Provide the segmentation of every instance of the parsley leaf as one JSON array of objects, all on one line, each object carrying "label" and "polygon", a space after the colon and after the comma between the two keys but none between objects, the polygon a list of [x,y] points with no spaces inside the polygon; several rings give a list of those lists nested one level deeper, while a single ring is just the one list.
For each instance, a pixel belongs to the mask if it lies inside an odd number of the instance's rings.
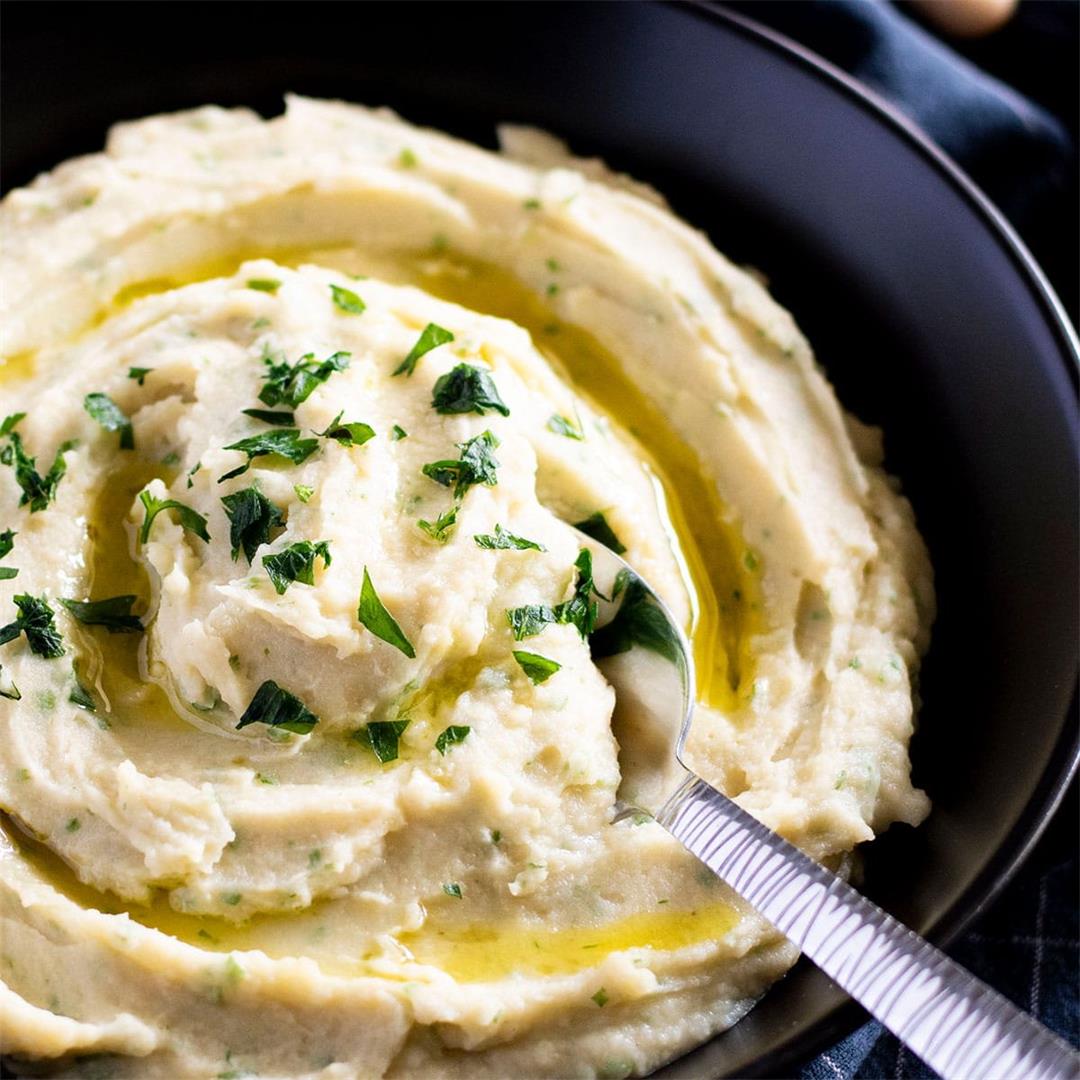
[{"label": "parsley leaf", "polygon": [[109,396],[100,392],[86,394],[84,401],[84,407],[87,413],[108,431],[118,431],[120,435],[120,449],[134,450],[134,437],[131,421]]},{"label": "parsley leaf", "polygon": [[392,430],[391,441],[399,441],[408,437],[408,434],[400,425],[394,424]]},{"label": "parsley leaf", "polygon": [[549,658],[528,651],[514,650],[512,654],[514,658],[533,684],[537,685],[543,683],[561,668],[561,664]]},{"label": "parsley leaf", "polygon": [[314,493],[315,488],[297,483],[294,487],[294,491],[301,503],[305,504],[309,502]]},{"label": "parsley leaf", "polygon": [[295,464],[300,464],[310,456],[318,447],[318,440],[301,438],[299,430],[295,428],[280,428],[240,440],[223,448],[240,451],[247,455],[247,462],[219,478],[219,483],[244,473],[249,469],[253,460],[261,456],[277,456],[285,458]]},{"label": "parsley leaf", "polygon": [[28,646],[34,654],[46,658],[58,658],[65,653],[62,636],[55,627],[54,612],[44,597],[37,598],[27,594],[22,594],[14,596],[14,602],[19,611],[15,621],[0,629],[0,645],[15,639],[21,633],[25,634]]},{"label": "parsley leaf", "polygon": [[80,601],[60,598],[59,603],[65,607],[73,617],[83,624],[104,626],[112,633],[131,633],[143,631],[143,625],[138,617],[130,613],[137,597],[133,595],[121,595],[96,601]]},{"label": "parsley leaf", "polygon": [[560,415],[555,414],[550,417],[547,423],[548,429],[555,433],[577,441],[584,441],[585,436],[581,430],[573,425],[568,419]]},{"label": "parsley leaf", "polygon": [[555,620],[560,623],[574,625],[584,639],[594,631],[598,615],[598,605],[591,595],[595,590],[592,573],[592,557],[589,549],[581,549],[575,564],[577,576],[573,595],[570,600],[561,603],[554,608]]},{"label": "parsley leaf", "polygon": [[390,721],[373,721],[352,734],[353,739],[371,749],[380,763],[385,764],[397,759],[399,755],[399,738],[409,725],[409,719]]},{"label": "parsley leaf", "polygon": [[7,416],[0,425],[0,437],[7,435],[12,432],[26,415],[24,411]]},{"label": "parsley leaf", "polygon": [[339,412],[332,422],[322,431],[314,433],[322,437],[332,439],[345,447],[360,446],[375,436],[375,430],[369,425],[362,422],[339,423],[344,412]]},{"label": "parsley leaf", "polygon": [[330,287],[333,303],[342,311],[349,314],[361,314],[366,310],[366,305],[356,293],[346,288],[331,283]]},{"label": "parsley leaf", "polygon": [[285,526],[284,513],[254,486],[226,496],[221,499],[230,523],[230,536],[232,559],[236,560],[242,548],[250,565],[258,547],[271,541],[271,530]]},{"label": "parsley leaf", "polygon": [[292,426],[295,422],[294,413],[287,411],[275,411],[252,408],[242,410],[243,414],[271,425],[285,427]]},{"label": "parsley leaf", "polygon": [[447,883],[442,886],[444,893],[452,898],[463,899],[462,888],[460,884],[455,882],[456,883]]},{"label": "parsley leaf", "polygon": [[139,535],[140,542],[144,544],[148,541],[152,524],[158,514],[166,509],[176,509],[179,523],[182,527],[198,536],[206,542],[211,539],[207,529],[207,519],[185,504],[173,499],[160,500],[147,490],[143,490],[138,494],[145,511],[145,516]]},{"label": "parsley leaf", "polygon": [[[97,712],[96,701],[80,680],[77,670],[73,664],[72,672],[73,678],[73,684],[69,694],[69,701],[79,707],[91,712]],[[69,831],[74,831],[69,823]]]},{"label": "parsley leaf", "polygon": [[595,994],[591,996],[591,1000],[599,1007],[604,1007],[610,999],[609,996],[602,986]]},{"label": "parsley leaf", "polygon": [[677,665],[681,665],[683,652],[666,616],[652,601],[642,582],[634,575],[625,569],[619,572],[613,591],[614,596],[623,593],[622,603],[614,618],[602,628],[593,632],[590,638],[590,651],[595,660],[629,651],[634,645],[640,645],[659,654]]},{"label": "parsley leaf", "polygon": [[363,580],[358,609],[358,620],[373,634],[396,648],[409,658],[415,658],[415,650],[397,623],[378,597],[365,565],[363,576]]},{"label": "parsley leaf", "polygon": [[425,475],[446,487],[453,487],[455,496],[461,498],[470,487],[480,484],[496,486],[496,470],[499,464],[491,452],[500,445],[498,438],[491,431],[486,431],[458,445],[463,452],[458,460],[444,460],[424,465],[422,470]]},{"label": "parsley leaf", "polygon": [[143,386],[147,375],[155,369],[149,368],[131,366],[129,369],[127,378],[136,380],[139,386]]},{"label": "parsley leaf", "polygon": [[276,294],[282,283],[279,279],[249,279],[246,283],[246,287],[253,290]]},{"label": "parsley leaf", "polygon": [[14,682],[8,677],[3,677],[2,672],[4,671],[0,665],[0,698],[4,698],[17,701],[21,699],[21,694]]},{"label": "parsley leaf", "polygon": [[318,718],[296,697],[283,689],[271,680],[266,680],[259,688],[236,725],[237,729],[259,722],[297,734],[308,734],[318,722]]},{"label": "parsley leaf", "polygon": [[17,483],[23,491],[19,506],[29,505],[31,513],[44,510],[55,497],[57,488],[66,471],[65,453],[77,446],[76,440],[68,440],[60,445],[48,473],[42,476],[36,471],[36,458],[25,455],[19,434],[12,429],[25,414],[16,414],[12,417],[8,417],[0,427],[0,434],[8,433],[9,443],[0,454],[0,463],[13,466]]},{"label": "parsley leaf", "polygon": [[421,333],[417,341],[409,352],[392,374],[396,376],[401,374],[410,375],[414,372],[418,361],[422,356],[441,345],[455,341],[454,335],[449,331],[433,323],[429,322]]},{"label": "parsley leaf", "polygon": [[349,365],[350,353],[338,351],[322,362],[316,362],[313,353],[305,354],[292,366],[285,359],[277,362],[268,357],[263,360],[269,370],[265,375],[266,383],[258,396],[264,404],[275,406],[283,402],[294,408],[307,399],[317,386],[325,382],[333,373],[345,370]]},{"label": "parsley leaf", "polygon": [[513,632],[514,639],[518,641],[537,635],[548,625],[556,621],[556,615],[552,608],[546,605],[538,604],[531,604],[505,611],[507,620]]},{"label": "parsley leaf", "polygon": [[626,552],[626,548],[620,541],[606,520],[605,515],[598,510],[582,521],[575,523],[573,527],[594,539],[615,553],[620,555]]},{"label": "parsley leaf", "polygon": [[283,595],[291,583],[298,582],[309,585],[314,585],[314,565],[316,556],[322,557],[325,567],[329,567],[332,561],[328,541],[313,542],[305,540],[291,544],[278,553],[262,557],[262,562],[271,580],[278,595]]},{"label": "parsley leaf", "polygon": [[482,415],[488,408],[509,417],[510,411],[501,398],[491,377],[486,371],[462,362],[436,381],[433,391],[432,406],[439,414],[457,414],[475,412]]},{"label": "parsley leaf", "polygon": [[452,530],[456,523],[458,509],[460,504],[456,501],[452,507],[438,516],[434,523],[423,519],[417,520],[418,527],[439,543],[446,543]]},{"label": "parsley leaf", "polygon": [[468,726],[452,725],[444,729],[436,739],[435,748],[444,757],[450,747],[463,742],[472,729]]},{"label": "parsley leaf", "polygon": [[[14,536],[17,535],[13,530],[7,529],[0,533],[0,559],[6,557],[12,550],[14,545],[13,542]],[[7,567],[0,567],[0,580],[5,580],[15,578],[19,572],[17,568]]]},{"label": "parsley leaf", "polygon": [[547,551],[543,545],[503,530],[502,525],[496,524],[494,534],[475,534],[473,538],[478,547],[486,549],[507,549]]}]

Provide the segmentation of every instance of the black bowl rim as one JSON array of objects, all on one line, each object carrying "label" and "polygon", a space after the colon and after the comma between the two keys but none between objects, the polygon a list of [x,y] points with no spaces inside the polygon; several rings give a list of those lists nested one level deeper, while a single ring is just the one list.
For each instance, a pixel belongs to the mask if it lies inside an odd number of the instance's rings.
[{"label": "black bowl rim", "polygon": [[[1080,342],[1063,306],[1039,265],[1006,218],[956,162],[895,106],[816,53],[776,31],[710,0],[674,0],[674,5],[712,25],[718,24],[806,69],[889,128],[963,197],[998,243],[1036,301],[1059,344],[1061,362],[1076,392],[1080,373]],[[1080,766],[1080,725],[1077,721],[1080,687],[1075,685],[1070,705],[1062,719],[1062,730],[1042,776],[1006,841],[991,855],[982,871],[945,913],[925,932],[925,937],[943,949],[995,900],[1030,854],[1055,813]],[[758,1058],[746,1070],[744,1075],[791,1075],[791,1069],[834,1045],[870,1018],[861,1007],[849,999],[803,1032],[795,1033]],[[1074,400],[1074,447],[1080,418],[1080,407]]]}]

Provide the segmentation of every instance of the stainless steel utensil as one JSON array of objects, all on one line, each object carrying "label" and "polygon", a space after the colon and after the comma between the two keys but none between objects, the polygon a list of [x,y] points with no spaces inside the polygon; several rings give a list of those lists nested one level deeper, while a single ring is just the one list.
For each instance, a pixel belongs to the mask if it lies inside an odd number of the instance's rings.
[{"label": "stainless steel utensil", "polygon": [[1075,1078],[1080,1076],[1080,1056],[1049,1030],[756,819],[684,766],[683,752],[693,718],[695,681],[692,655],[683,632],[656,594],[620,557],[582,533],[582,544],[592,552],[594,579],[601,598],[597,632],[591,638],[594,657],[616,691],[615,733],[620,743],[621,782],[616,817],[644,812],[650,815],[799,948],[832,979],[946,1080],[978,1078]]}]

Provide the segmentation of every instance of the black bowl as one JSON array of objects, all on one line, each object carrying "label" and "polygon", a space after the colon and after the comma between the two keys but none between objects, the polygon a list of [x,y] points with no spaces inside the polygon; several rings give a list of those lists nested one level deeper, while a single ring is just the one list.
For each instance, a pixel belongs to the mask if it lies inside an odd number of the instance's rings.
[{"label": "black bowl", "polygon": [[[212,101],[279,112],[283,90],[391,105],[407,116],[491,145],[495,120],[540,124],[661,188],[685,218],[707,230],[720,249],[767,272],[776,297],[796,314],[848,409],[885,429],[888,463],[913,502],[936,567],[941,612],[921,687],[925,703],[913,749],[916,778],[932,795],[935,811],[919,830],[895,829],[869,850],[866,887],[870,895],[930,939],[945,943],[994,895],[1029,850],[1056,805],[1076,763],[1076,726],[1069,706],[1076,687],[1077,461],[1076,342],[1046,282],[1008,226],[964,176],[904,121],[815,57],[736,17],[701,7],[630,4],[509,5],[221,4],[209,5],[10,5],[4,19],[4,182],[14,185],[74,153],[98,149],[110,122]],[[661,1072],[668,1077],[779,1073],[850,1029],[862,1016],[817,970],[802,962],[744,1021]]]}]

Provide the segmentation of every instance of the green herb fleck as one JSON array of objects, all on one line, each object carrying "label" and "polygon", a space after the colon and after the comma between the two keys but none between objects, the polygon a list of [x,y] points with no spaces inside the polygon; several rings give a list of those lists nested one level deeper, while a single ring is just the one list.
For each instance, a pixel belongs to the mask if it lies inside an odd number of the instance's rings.
[{"label": "green herb fleck", "polygon": [[20,594],[13,598],[19,613],[13,622],[0,629],[0,645],[15,639],[21,633],[25,634],[28,646],[34,654],[46,658],[58,658],[65,653],[62,636],[55,627],[54,612],[44,597],[37,598],[27,594]]},{"label": "green herb fleck", "polygon": [[591,635],[590,648],[594,660],[626,652],[635,645],[640,645],[657,653],[673,663],[681,665],[683,654],[682,648],[668,619],[652,600],[644,585],[635,575],[624,569],[619,572],[613,595],[623,594],[622,603],[614,618],[605,626]]},{"label": "green herb fleck", "polygon": [[402,374],[411,375],[415,370],[418,360],[424,355],[440,345],[449,343],[455,340],[453,333],[433,323],[428,323],[413,346],[410,351],[393,372],[394,376]]},{"label": "green herb fleck", "polygon": [[80,680],[77,669],[72,665],[73,684],[69,696],[69,701],[79,707],[89,712],[94,713],[97,707],[94,698]]},{"label": "green herb fleck", "polygon": [[554,273],[560,271],[561,267],[557,260],[551,257],[550,257],[545,260],[545,264],[548,270]]},{"label": "green herb fleck", "polygon": [[398,649],[409,658],[415,658],[415,650],[395,620],[379,599],[365,565],[363,573],[363,580],[358,609],[358,621],[377,637]]},{"label": "green herb fleck", "polygon": [[523,201],[522,205],[525,210],[540,210],[542,205],[541,202],[538,198],[530,198]]},{"label": "green herb fleck", "polygon": [[239,905],[242,899],[242,893],[236,892],[231,892],[222,895],[222,900],[226,905],[233,906]]},{"label": "green herb fleck", "polygon": [[361,314],[366,310],[366,305],[356,293],[339,285],[332,284],[329,286],[333,302],[337,308],[346,313],[357,315]]},{"label": "green herb fleck", "polygon": [[418,159],[414,151],[407,147],[401,150],[398,157],[398,164],[403,168],[415,168],[418,164]]},{"label": "green herb fleck", "polygon": [[65,826],[65,831],[69,833],[73,833],[77,831],[81,828],[81,821],[77,818],[70,818]]},{"label": "green herb fleck", "polygon": [[603,1007],[610,1001],[609,996],[602,986],[595,994],[591,996],[591,1000],[599,1007]]},{"label": "green herb fleck", "polygon": [[474,412],[482,415],[488,409],[509,417],[510,411],[501,398],[492,378],[486,371],[462,362],[436,381],[433,391],[432,406],[439,414],[460,414]]},{"label": "green herb fleck", "polygon": [[545,551],[546,549],[543,545],[514,534],[503,529],[501,525],[496,524],[494,534],[477,534],[473,537],[476,545],[484,549],[508,549]]},{"label": "green herb fleck", "polygon": [[339,412],[324,431],[314,433],[322,437],[331,439],[346,447],[360,446],[375,436],[375,430],[369,425],[362,422],[356,422],[340,423],[343,412]]},{"label": "green herb fleck", "polygon": [[752,550],[746,549],[743,553],[743,564],[747,571],[752,572],[756,571],[759,567],[760,563],[758,558]]},{"label": "green herb fleck", "polygon": [[514,639],[518,641],[537,635],[548,625],[556,621],[555,613],[550,606],[538,604],[533,604],[507,610],[506,614],[508,622],[512,630]]},{"label": "green herb fleck", "polygon": [[264,377],[266,381],[258,397],[270,407],[283,403],[294,409],[307,399],[317,386],[325,382],[333,373],[343,371],[349,367],[350,353],[339,351],[320,362],[316,361],[313,353],[304,354],[296,363],[291,365],[285,360],[276,362],[270,357],[263,359],[268,369]]},{"label": "green herb fleck", "polygon": [[418,527],[438,543],[446,543],[452,530],[456,523],[459,503],[455,502],[451,508],[444,512],[433,522],[420,518],[417,523]]},{"label": "green herb fleck", "polygon": [[301,503],[305,504],[309,502],[314,493],[315,488],[297,483],[294,487],[294,491]]},{"label": "green herb fleck", "polygon": [[75,619],[86,625],[106,626],[110,633],[136,633],[143,630],[143,626],[139,618],[131,613],[131,609],[137,598],[133,595],[120,595],[96,601],[81,601],[70,599],[60,599],[59,603],[64,606]]},{"label": "green herb fleck", "polygon": [[444,893],[452,898],[463,899],[463,894],[461,884],[454,882],[456,883],[447,883],[442,886]]},{"label": "green herb fleck", "polygon": [[150,368],[133,366],[129,368],[127,377],[136,381],[139,386],[143,386],[147,375],[155,369]]},{"label": "green herb fleck", "polygon": [[229,450],[237,450],[248,456],[245,464],[223,475],[218,482],[223,482],[246,472],[255,458],[263,456],[276,456],[284,458],[295,464],[300,464],[310,456],[318,447],[318,440],[301,438],[299,430],[295,428],[280,428],[240,440],[223,448]]},{"label": "green herb fleck", "polygon": [[458,460],[444,460],[424,465],[422,470],[425,475],[446,487],[453,487],[455,496],[460,499],[470,487],[480,484],[491,487],[497,483],[496,472],[499,463],[491,452],[500,445],[498,438],[491,431],[486,431],[458,445],[462,452]]},{"label": "green herb fleck", "polygon": [[581,430],[576,427],[566,418],[557,414],[553,414],[549,419],[547,423],[548,429],[555,433],[577,441],[584,441],[584,435]]},{"label": "green herb fleck", "polygon": [[207,529],[207,519],[185,504],[173,499],[160,500],[147,490],[143,490],[138,494],[145,511],[145,518],[140,530],[140,541],[143,545],[148,541],[153,523],[159,513],[168,509],[176,510],[179,522],[184,529],[193,533],[206,542],[211,539]]},{"label": "green herb fleck", "polygon": [[405,719],[390,721],[374,721],[353,733],[352,739],[372,750],[379,762],[385,764],[397,759],[399,754],[399,738],[408,726],[410,721]]},{"label": "green herb fleck", "polygon": [[408,437],[408,433],[398,424],[394,424],[392,428],[391,441],[399,441]]},{"label": "green herb fleck", "polygon": [[283,689],[271,680],[266,680],[258,689],[236,726],[237,730],[254,723],[263,723],[271,727],[299,734],[308,734],[318,722],[318,718],[296,697]]},{"label": "green herb fleck", "polygon": [[278,553],[263,557],[262,562],[279,596],[284,594],[291,583],[298,582],[309,585],[314,585],[314,565],[316,556],[321,557],[325,567],[330,567],[332,560],[330,554],[328,541],[319,541],[313,542],[305,540],[291,544]]},{"label": "green herb fleck", "polygon": [[468,726],[452,725],[444,729],[436,739],[435,748],[443,757],[451,746],[463,742],[472,729]]},{"label": "green herb fleck", "polygon": [[246,288],[254,290],[275,294],[282,284],[281,280],[265,278],[263,279],[249,279],[246,283]]},{"label": "green herb fleck", "polygon": [[87,394],[84,400],[84,407],[87,413],[109,432],[118,431],[120,435],[120,448],[131,450],[135,445],[132,425],[130,420],[108,395],[98,392]]},{"label": "green herb fleck", "polygon": [[[21,693],[9,676],[3,676],[3,669],[0,665],[0,698],[17,701],[21,699]],[[20,779],[29,779],[29,773],[25,777],[20,775]],[[20,774],[26,771],[20,769]]]},{"label": "green herb fleck", "polygon": [[270,542],[272,530],[285,527],[285,514],[254,486],[221,497],[230,525],[231,554],[234,562],[242,549],[250,565],[253,560],[259,546]]},{"label": "green herb fleck", "polygon": [[241,410],[244,415],[274,426],[283,427],[288,427],[295,424],[295,416],[293,412],[287,411],[277,411],[252,408]]},{"label": "green herb fleck", "polygon": [[572,597],[554,608],[555,621],[575,626],[583,638],[587,638],[594,631],[598,614],[598,606],[592,595],[595,591],[592,573],[592,557],[589,549],[581,549],[575,562],[576,580]]},{"label": "green herb fleck", "polygon": [[525,651],[514,650],[512,655],[534,685],[538,685],[544,682],[562,668],[560,663],[537,654]]},{"label": "green herb fleck", "polygon": [[76,440],[67,440],[59,446],[49,471],[43,476],[36,471],[36,459],[25,454],[19,434],[13,428],[26,414],[18,413],[6,418],[0,428],[0,436],[7,435],[9,442],[0,453],[0,464],[13,466],[17,483],[22,491],[19,506],[29,505],[31,513],[44,510],[55,497],[57,488],[66,471],[65,453],[77,446]]},{"label": "green herb fleck", "polygon": [[626,548],[611,528],[602,512],[597,511],[582,521],[575,523],[573,527],[594,539],[615,553],[620,555],[626,552]]},{"label": "green herb fleck", "polygon": [[491,830],[490,833],[491,842],[496,845],[500,843],[502,836],[501,831],[496,829],[497,830]]}]

